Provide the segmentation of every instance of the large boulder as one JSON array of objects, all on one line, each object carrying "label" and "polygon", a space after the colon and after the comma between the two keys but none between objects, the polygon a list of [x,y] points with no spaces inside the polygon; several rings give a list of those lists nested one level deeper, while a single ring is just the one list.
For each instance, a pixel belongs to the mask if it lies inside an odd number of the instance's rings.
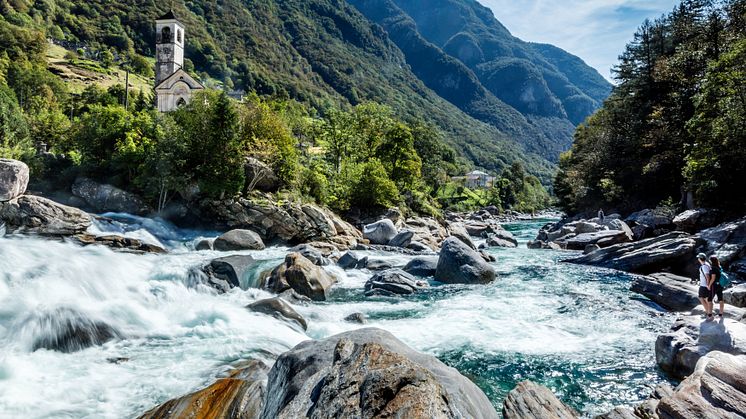
[{"label": "large boulder", "polygon": [[722,213],[718,210],[702,208],[687,210],[674,217],[673,222],[677,230],[693,233],[699,232],[704,229],[716,226],[722,217]]},{"label": "large boulder", "polygon": [[21,161],[9,159],[0,159],[0,202],[9,201],[25,193],[29,180],[29,167]]},{"label": "large boulder", "polygon": [[184,396],[170,400],[150,410],[139,417],[139,419],[172,419],[203,418],[228,419],[254,419],[260,417],[262,405],[265,397],[268,366],[260,361],[253,360],[238,368],[232,370],[226,378],[221,378],[206,388]]},{"label": "large boulder", "polygon": [[414,232],[407,229],[403,229],[395,236],[390,240],[388,244],[389,246],[400,247],[405,248],[410,245],[414,236]]},{"label": "large boulder", "polygon": [[323,255],[322,251],[309,244],[301,244],[290,249],[290,252],[296,252],[301,254],[305,257],[310,260],[315,264],[321,266],[325,266],[330,264],[330,260]]},{"label": "large boulder", "polygon": [[430,257],[417,257],[411,260],[404,266],[403,270],[408,273],[415,276],[424,277],[429,277],[434,276],[437,268],[439,258],[434,256]]},{"label": "large boulder", "polygon": [[582,234],[593,233],[606,230],[604,226],[599,224],[587,221],[579,221],[573,225],[574,229],[574,233],[578,234]]},{"label": "large boulder", "polygon": [[32,330],[34,334],[31,350],[45,349],[68,353],[79,351],[92,346],[97,346],[112,340],[121,338],[122,334],[114,327],[103,321],[94,319],[75,309],[63,307],[38,312],[26,320],[24,327],[28,330]]},{"label": "large boulder", "polygon": [[285,291],[291,289],[302,295],[310,298],[315,301],[325,301],[329,290],[336,281],[336,279],[321,268],[300,254],[298,253],[289,253],[286,257],[283,263],[281,264],[272,271],[268,280],[267,288],[276,293],[280,293]]},{"label": "large boulder", "polygon": [[471,248],[475,250],[477,249],[465,227],[463,224],[455,222],[449,222],[448,225],[448,231],[451,236],[456,238]]},{"label": "large boulder", "polygon": [[272,316],[279,319],[290,323],[299,327],[303,330],[307,330],[307,322],[300,314],[295,311],[291,305],[283,299],[279,297],[272,297],[274,298],[263,299],[250,304],[246,308],[252,311]]},{"label": "large boulder", "polygon": [[688,275],[696,274],[695,258],[698,241],[694,237],[682,232],[673,232],[662,236],[635,242],[618,244],[578,257],[567,260],[568,262],[610,268],[629,272],[646,274],[665,271]]},{"label": "large boulder", "polygon": [[267,396],[261,417],[284,419],[303,417],[316,418],[332,418],[351,417],[450,418],[465,417],[479,419],[498,417],[488,398],[475,384],[454,369],[445,365],[434,357],[416,352],[387,332],[379,329],[366,328],[347,332],[321,340],[304,342],[279,357],[269,373]]},{"label": "large boulder", "polygon": [[358,267],[362,259],[355,253],[351,251],[345,252],[345,254],[341,256],[337,262],[338,266],[346,270],[350,269],[354,269]]},{"label": "large boulder", "polygon": [[739,322],[729,319],[723,319],[716,321],[708,321],[699,316],[685,316],[677,319],[670,332],[658,336],[655,344],[656,360],[659,367],[673,378],[680,379],[692,374],[699,359],[711,351],[719,351],[737,355],[746,354],[746,323]]},{"label": "large boulder", "polygon": [[435,274],[435,279],[441,282],[446,283],[481,284],[488,283],[494,280],[496,275],[495,270],[483,259],[481,255],[458,239],[454,237],[444,240],[441,250]]},{"label": "large boulder", "polygon": [[221,251],[255,250],[263,250],[265,246],[260,236],[256,233],[250,230],[242,229],[234,229],[223,234],[214,240],[213,245],[214,250]]},{"label": "large boulder", "polygon": [[621,230],[605,230],[601,231],[593,232],[579,234],[566,240],[566,247],[570,250],[584,250],[586,246],[594,244],[598,245],[600,247],[608,247],[613,245],[632,241],[632,236]]},{"label": "large boulder", "polygon": [[265,192],[276,192],[282,185],[281,181],[274,172],[271,167],[259,160],[251,157],[247,157],[244,163],[245,181],[246,189],[249,192],[255,189]]},{"label": "large boulder", "polygon": [[145,215],[151,213],[152,209],[138,196],[111,185],[107,184],[101,184],[88,178],[80,177],[73,183],[71,190],[73,195],[84,200],[91,209],[96,212],[112,212],[127,213],[139,215]]},{"label": "large boulder", "polygon": [[387,245],[397,234],[397,230],[394,224],[390,219],[387,218],[364,226],[363,233],[363,237],[369,240],[372,244]]},{"label": "large boulder", "polygon": [[76,208],[65,206],[41,197],[29,195],[23,195],[0,204],[0,222],[5,222],[8,233],[31,233],[45,235],[72,235],[82,233],[91,225],[92,219],[88,214]]},{"label": "large boulder", "polygon": [[647,276],[641,276],[634,279],[631,286],[632,291],[643,295],[647,297],[664,308],[675,311],[684,311],[691,310],[699,304],[698,295],[698,285],[692,283],[689,278],[675,275],[668,273],[658,273]]},{"label": "large boulder", "polygon": [[248,255],[233,255],[212,260],[212,261],[203,268],[203,271],[207,277],[207,284],[221,292],[228,292],[233,288],[240,288],[243,282],[245,282],[251,270],[255,268],[257,263],[255,259]]},{"label": "large boulder", "polygon": [[688,377],[669,395],[661,399],[657,406],[657,413],[662,418],[698,419],[703,418],[741,418],[746,417],[746,356],[737,356],[720,352],[712,352],[699,359],[692,374]]},{"label": "large boulder", "polygon": [[395,268],[386,270],[375,274],[365,283],[365,296],[371,296],[378,295],[382,296],[405,295],[412,294],[428,286],[427,282],[418,280],[410,274],[400,269]]},{"label": "large boulder", "polygon": [[574,419],[579,417],[578,413],[560,401],[548,388],[530,381],[524,381],[520,383],[508,394],[503,403],[502,415],[504,419],[543,419],[547,418],[564,419]]},{"label": "large boulder", "polygon": [[701,231],[698,236],[705,244],[702,250],[706,253],[716,255],[724,266],[728,267],[733,263],[745,257],[746,257],[746,216],[737,220],[724,223],[712,228]]},{"label": "large boulder", "polygon": [[628,223],[632,223],[635,225],[644,225],[654,229],[668,228],[673,227],[673,215],[664,209],[644,209],[628,216],[625,220]]},{"label": "large boulder", "polygon": [[513,248],[517,247],[518,243],[517,239],[515,238],[513,234],[506,230],[498,230],[493,232],[488,233],[486,241],[487,245],[493,247],[502,247]]},{"label": "large boulder", "polygon": [[448,233],[445,227],[436,220],[429,217],[414,217],[406,220],[404,227],[406,229],[414,232],[413,242],[416,242],[427,246],[429,252],[440,247],[440,243],[448,237]]}]

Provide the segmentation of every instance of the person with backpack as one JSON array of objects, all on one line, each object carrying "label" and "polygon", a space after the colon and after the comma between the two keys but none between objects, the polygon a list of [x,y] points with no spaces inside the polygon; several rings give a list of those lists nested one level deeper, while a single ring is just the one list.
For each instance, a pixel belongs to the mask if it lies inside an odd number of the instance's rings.
[{"label": "person with backpack", "polygon": [[723,272],[718,258],[714,255],[710,257],[710,262],[711,270],[709,284],[710,292],[709,301],[712,314],[713,306],[713,301],[716,294],[719,302],[719,317],[723,319],[724,311],[723,290],[724,288],[721,279]]},{"label": "person with backpack", "polygon": [[707,256],[703,253],[698,253],[697,258],[700,265],[699,270],[699,284],[698,297],[704,308],[707,319],[713,318],[712,310],[713,308],[710,286],[711,268],[707,260]]}]

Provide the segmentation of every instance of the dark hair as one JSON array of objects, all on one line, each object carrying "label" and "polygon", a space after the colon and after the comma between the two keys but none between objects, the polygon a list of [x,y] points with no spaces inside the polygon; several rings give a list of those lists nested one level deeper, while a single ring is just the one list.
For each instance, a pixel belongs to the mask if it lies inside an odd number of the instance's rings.
[{"label": "dark hair", "polygon": [[720,269],[720,264],[719,259],[715,256],[714,255],[710,257],[710,262],[713,268]]}]

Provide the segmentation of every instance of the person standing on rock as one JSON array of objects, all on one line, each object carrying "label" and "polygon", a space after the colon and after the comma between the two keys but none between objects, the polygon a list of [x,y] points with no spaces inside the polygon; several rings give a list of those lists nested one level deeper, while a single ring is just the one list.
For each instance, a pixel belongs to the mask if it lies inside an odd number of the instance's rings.
[{"label": "person standing on rock", "polygon": [[709,285],[711,273],[711,268],[707,260],[707,256],[703,253],[698,253],[697,258],[700,265],[699,270],[699,276],[700,284],[698,294],[699,299],[703,306],[708,320],[712,318],[712,309],[713,307],[711,297],[711,293]]},{"label": "person standing on rock", "polygon": [[722,271],[719,260],[716,256],[712,255],[710,258],[711,271],[709,283],[710,292],[709,301],[712,313],[714,305],[714,298],[716,294],[719,302],[719,312],[718,316],[722,318],[724,314],[723,288],[720,283],[720,279]]},{"label": "person standing on rock", "polygon": [[605,220],[605,215],[603,210],[601,209],[599,209],[598,214],[598,218],[602,224]]}]

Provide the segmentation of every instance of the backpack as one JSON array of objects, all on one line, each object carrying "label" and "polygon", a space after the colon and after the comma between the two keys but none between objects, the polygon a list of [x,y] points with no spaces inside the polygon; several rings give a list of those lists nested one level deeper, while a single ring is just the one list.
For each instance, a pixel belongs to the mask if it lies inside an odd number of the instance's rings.
[{"label": "backpack", "polygon": [[727,274],[721,268],[720,273],[719,283],[722,288],[725,288],[731,285],[731,281]]}]

